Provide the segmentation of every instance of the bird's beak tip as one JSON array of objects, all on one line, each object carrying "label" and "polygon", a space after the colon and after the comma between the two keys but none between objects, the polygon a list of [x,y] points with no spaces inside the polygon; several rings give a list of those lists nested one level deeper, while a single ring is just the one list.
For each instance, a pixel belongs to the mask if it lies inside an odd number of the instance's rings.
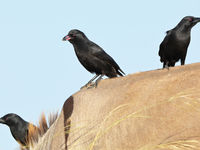
[{"label": "bird's beak tip", "polygon": [[198,23],[199,21],[200,23],[200,18],[198,17],[194,19],[194,22]]},{"label": "bird's beak tip", "polygon": [[0,119],[0,123],[5,124],[5,122],[1,117]]},{"label": "bird's beak tip", "polygon": [[62,41],[63,39],[63,41],[67,41],[71,39],[71,37],[67,35],[68,36],[63,37]]}]

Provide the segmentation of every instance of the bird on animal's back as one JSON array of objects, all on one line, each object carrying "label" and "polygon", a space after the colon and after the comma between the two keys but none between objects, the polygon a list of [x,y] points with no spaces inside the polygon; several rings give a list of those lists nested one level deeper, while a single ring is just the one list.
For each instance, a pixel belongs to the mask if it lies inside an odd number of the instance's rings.
[{"label": "bird on animal's back", "polygon": [[117,77],[119,74],[119,76],[123,76],[124,72],[122,71],[118,65],[111,56],[110,56],[99,46],[93,42],[89,40],[83,32],[76,29],[69,31],[68,35],[63,38],[64,41],[68,40],[73,46],[76,54],[80,62],[89,72],[97,74],[87,83],[87,84],[82,87],[86,87],[92,83],[92,81],[99,77],[93,86],[97,86],[98,83],[102,78],[105,75],[110,78]]},{"label": "bird on animal's back", "polygon": [[184,65],[187,52],[187,49],[189,45],[190,41],[191,30],[193,26],[195,26],[199,21],[200,23],[200,18],[198,18],[191,16],[186,16],[180,21],[176,27],[166,32],[167,34],[164,39],[160,45],[159,53],[158,53],[160,57],[160,60],[163,64],[163,68],[173,67],[177,61],[181,60],[181,65]]},{"label": "bird on animal's back", "polygon": [[[10,128],[11,133],[12,135],[15,139],[21,146],[22,147],[26,146],[28,137],[28,129],[30,125],[29,124],[29,123],[24,120],[19,116],[15,114],[11,113],[6,115],[1,118],[0,119],[0,123],[8,125]],[[32,127],[34,127],[33,125]],[[35,128],[36,130],[36,127]]]},{"label": "bird on animal's back", "polygon": [[49,121],[49,127],[47,124],[44,114],[42,114],[39,124],[39,126],[36,126],[26,121],[16,114],[12,113],[10,113],[0,118],[0,123],[3,124],[7,125],[10,129],[11,133],[14,138],[20,145],[20,149],[23,150],[29,150],[29,148],[35,146],[33,145],[37,143],[39,137],[40,137],[46,133],[49,128],[55,121],[57,117],[57,114],[53,115],[51,113]]}]

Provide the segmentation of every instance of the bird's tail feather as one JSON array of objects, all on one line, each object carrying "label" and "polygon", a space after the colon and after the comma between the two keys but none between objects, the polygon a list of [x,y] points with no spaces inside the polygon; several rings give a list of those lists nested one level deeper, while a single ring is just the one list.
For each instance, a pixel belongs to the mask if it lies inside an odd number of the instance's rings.
[{"label": "bird's tail feather", "polygon": [[124,76],[126,74],[119,68],[117,71],[117,72],[120,76]]}]

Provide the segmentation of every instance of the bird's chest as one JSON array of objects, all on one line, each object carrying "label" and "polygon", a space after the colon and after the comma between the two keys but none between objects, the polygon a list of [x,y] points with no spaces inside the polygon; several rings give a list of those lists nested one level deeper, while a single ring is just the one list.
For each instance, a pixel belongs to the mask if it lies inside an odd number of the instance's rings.
[{"label": "bird's chest", "polygon": [[77,57],[79,60],[79,61],[83,62],[81,61],[86,61],[87,60],[89,56],[89,52],[87,48],[88,47],[83,46],[81,47],[75,48],[75,52]]},{"label": "bird's chest", "polygon": [[13,136],[16,140],[18,142],[23,145],[25,145],[25,140],[27,136],[27,134],[26,130],[25,130],[22,128],[11,127],[10,129]]},{"label": "bird's chest", "polygon": [[187,48],[190,42],[190,35],[182,33],[183,34],[176,34],[174,38],[175,44],[176,47],[181,50],[182,49]]},{"label": "bird's chest", "polygon": [[81,47],[77,49],[75,47],[75,52],[78,59],[81,64],[86,67],[87,64],[90,60],[90,55],[87,49],[87,47]]},{"label": "bird's chest", "polygon": [[98,65],[96,61],[95,62],[96,58],[92,55],[91,51],[88,51],[90,50],[86,48],[88,47],[83,48],[82,46],[83,49],[82,50],[78,49],[79,50],[75,49],[75,52],[79,61],[85,68],[87,70],[92,73],[94,73],[96,68],[97,68]]},{"label": "bird's chest", "polygon": [[167,45],[167,49],[169,50],[168,53],[175,54],[177,54],[182,53],[187,51],[188,46],[190,42],[190,36],[182,34],[176,34],[172,36],[169,41]]}]

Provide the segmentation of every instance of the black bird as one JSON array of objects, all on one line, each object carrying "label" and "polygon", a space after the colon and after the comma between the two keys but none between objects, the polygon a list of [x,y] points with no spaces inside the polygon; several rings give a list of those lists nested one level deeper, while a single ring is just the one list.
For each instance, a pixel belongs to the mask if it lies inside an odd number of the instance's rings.
[{"label": "black bird", "polygon": [[11,113],[6,115],[1,118],[0,119],[0,123],[5,124],[8,126],[9,126],[10,130],[12,135],[15,139],[21,146],[21,147],[25,147],[27,145],[27,141],[28,133],[29,123],[24,120],[19,116],[15,114]]},{"label": "black bird", "polygon": [[73,46],[76,54],[80,62],[89,72],[97,74],[86,84],[81,88],[86,87],[94,80],[98,77],[99,77],[96,81],[94,85],[95,86],[97,86],[98,83],[102,78],[105,75],[110,78],[117,77],[119,74],[119,76],[123,76],[123,74],[125,74],[111,56],[110,56],[99,46],[93,42],[89,40],[83,32],[76,29],[69,31],[68,35],[63,38],[63,42],[64,41],[68,40]]},{"label": "black bird", "polygon": [[181,65],[184,65],[187,52],[187,49],[189,45],[190,41],[191,30],[193,26],[200,22],[200,18],[198,18],[191,16],[186,16],[180,21],[176,27],[166,32],[167,34],[164,39],[160,45],[159,53],[160,59],[160,60],[163,64],[163,68],[173,67],[177,61],[181,60]]},{"label": "black bird", "polygon": [[[29,150],[30,146],[34,147],[33,146],[34,143],[35,145],[38,140],[38,138],[42,136],[47,131],[49,127],[48,128],[47,123],[44,115],[43,113],[40,119],[40,124],[38,127],[26,121],[16,114],[12,113],[10,113],[0,118],[0,123],[7,125],[10,129],[11,133],[14,138],[20,145],[21,150]],[[52,114],[50,115],[49,126],[51,126],[56,119],[57,118],[57,114],[53,115]]]}]

